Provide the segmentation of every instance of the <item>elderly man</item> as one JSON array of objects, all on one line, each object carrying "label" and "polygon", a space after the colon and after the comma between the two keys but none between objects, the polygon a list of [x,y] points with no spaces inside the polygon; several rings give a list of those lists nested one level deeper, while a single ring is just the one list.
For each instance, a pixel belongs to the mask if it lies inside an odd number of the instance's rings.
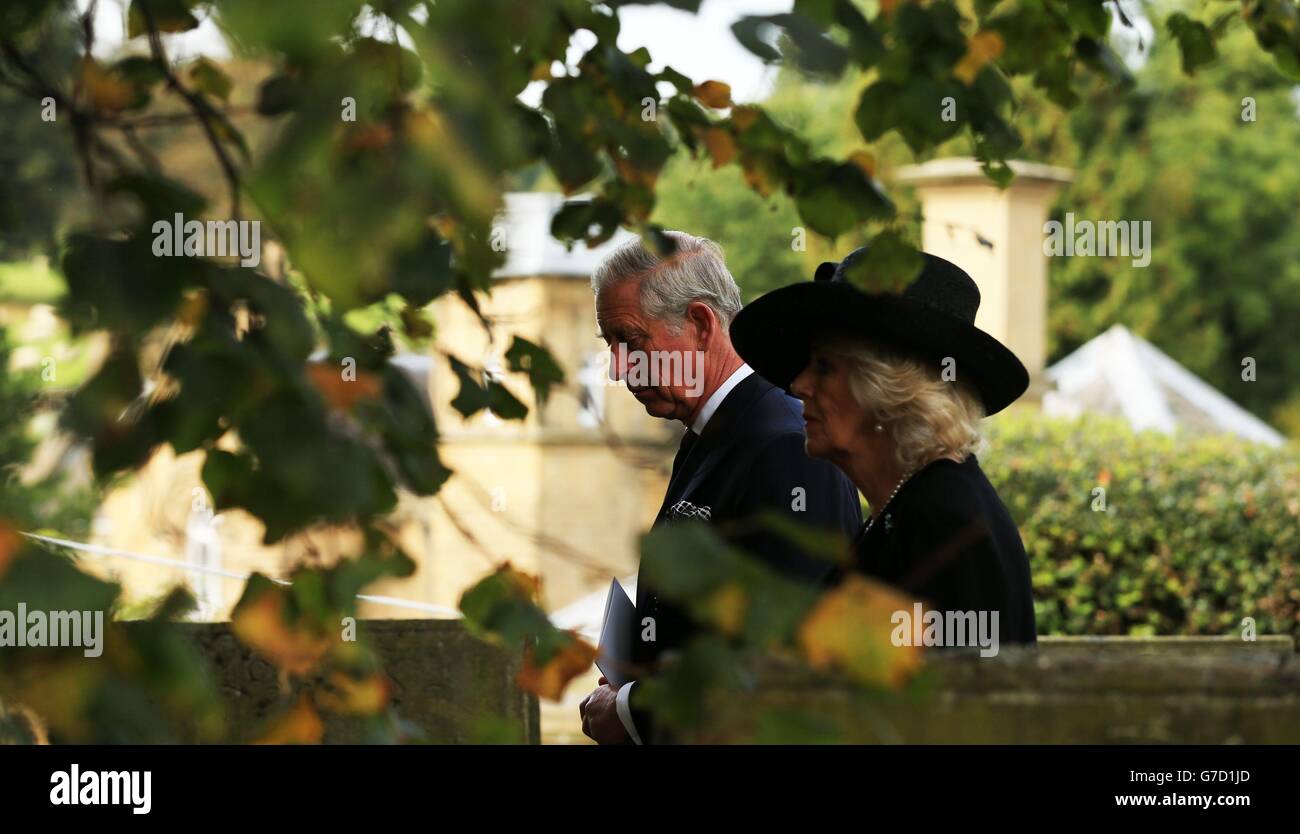
[{"label": "elderly man", "polygon": [[[711,241],[679,232],[666,232],[677,248],[672,255],[662,258],[633,239],[605,258],[592,277],[599,331],[613,353],[611,375],[625,383],[651,416],[683,422],[686,427],[655,526],[690,517],[714,524],[751,518],[766,509],[786,514],[797,522],[841,532],[850,539],[863,524],[858,494],[852,483],[834,465],[807,457],[800,403],[758,376],[737,356],[727,331],[742,306],[738,287],[724,264],[721,248]],[[580,706],[585,734],[602,744],[650,741],[649,715],[637,708],[637,683],[615,688],[605,678]],[[654,621],[653,640],[640,640],[632,659],[639,669],[652,669],[664,653],[681,648],[695,629],[686,613],[660,597],[641,577],[637,587],[636,622]],[[799,551],[789,540],[774,534],[751,533],[735,542],[785,576],[816,584],[828,578],[832,565]]]}]

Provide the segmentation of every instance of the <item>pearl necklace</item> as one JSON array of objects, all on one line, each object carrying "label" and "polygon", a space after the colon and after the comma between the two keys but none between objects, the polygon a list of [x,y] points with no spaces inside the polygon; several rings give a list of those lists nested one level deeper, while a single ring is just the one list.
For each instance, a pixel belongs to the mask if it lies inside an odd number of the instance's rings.
[{"label": "pearl necklace", "polygon": [[[907,482],[917,470],[913,469],[905,473],[893,489],[877,515],[869,518],[864,529],[863,534],[867,533],[872,528],[877,517],[884,516],[886,510],[903,485]],[[886,527],[887,533],[889,528],[889,521],[886,517]]]}]

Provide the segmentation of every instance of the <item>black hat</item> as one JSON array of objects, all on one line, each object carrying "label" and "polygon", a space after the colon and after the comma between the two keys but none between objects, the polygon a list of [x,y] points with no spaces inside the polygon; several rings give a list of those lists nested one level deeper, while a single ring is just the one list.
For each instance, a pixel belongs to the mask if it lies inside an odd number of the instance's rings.
[{"label": "black hat", "polygon": [[1017,399],[1029,386],[1028,372],[1018,358],[998,340],[973,325],[980,300],[979,288],[965,271],[945,259],[923,252],[923,271],[900,293],[866,293],[846,279],[846,272],[867,253],[866,247],[851,252],[841,263],[825,262],[817,268],[814,280],[777,289],[748,304],[737,316],[729,328],[735,350],[759,375],[786,390],[809,363],[812,339],[824,334],[858,337],[911,354],[939,365],[951,357],[958,380],[970,386],[981,398],[986,414],[995,414]]}]

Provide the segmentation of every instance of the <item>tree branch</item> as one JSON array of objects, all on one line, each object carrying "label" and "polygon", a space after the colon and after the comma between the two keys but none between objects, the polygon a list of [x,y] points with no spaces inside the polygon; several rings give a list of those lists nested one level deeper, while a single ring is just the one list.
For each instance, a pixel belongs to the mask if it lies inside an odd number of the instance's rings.
[{"label": "tree branch", "polygon": [[198,120],[227,180],[231,203],[231,219],[238,220],[240,216],[240,182],[238,172],[213,128],[208,116],[212,109],[203,99],[185,87],[172,69],[167,60],[161,37],[152,14],[147,5],[141,5],[145,20],[152,57],[159,65],[164,74],[168,87],[184,99]]}]

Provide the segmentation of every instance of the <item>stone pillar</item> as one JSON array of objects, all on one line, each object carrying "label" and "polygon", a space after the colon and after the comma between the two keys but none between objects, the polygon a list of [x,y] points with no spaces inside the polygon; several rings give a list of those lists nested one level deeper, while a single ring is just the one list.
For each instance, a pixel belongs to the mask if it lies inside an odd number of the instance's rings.
[{"label": "stone pillar", "polygon": [[965,269],[978,284],[982,298],[975,324],[1007,345],[1031,372],[1031,387],[1023,401],[1038,403],[1047,384],[1043,376],[1047,354],[1047,258],[1043,251],[1043,227],[1058,191],[1073,178],[1071,170],[1018,160],[1008,163],[1017,176],[1010,186],[1001,190],[984,175],[976,159],[950,157],[900,169],[896,180],[916,187],[923,217],[922,249],[951,261]]}]

